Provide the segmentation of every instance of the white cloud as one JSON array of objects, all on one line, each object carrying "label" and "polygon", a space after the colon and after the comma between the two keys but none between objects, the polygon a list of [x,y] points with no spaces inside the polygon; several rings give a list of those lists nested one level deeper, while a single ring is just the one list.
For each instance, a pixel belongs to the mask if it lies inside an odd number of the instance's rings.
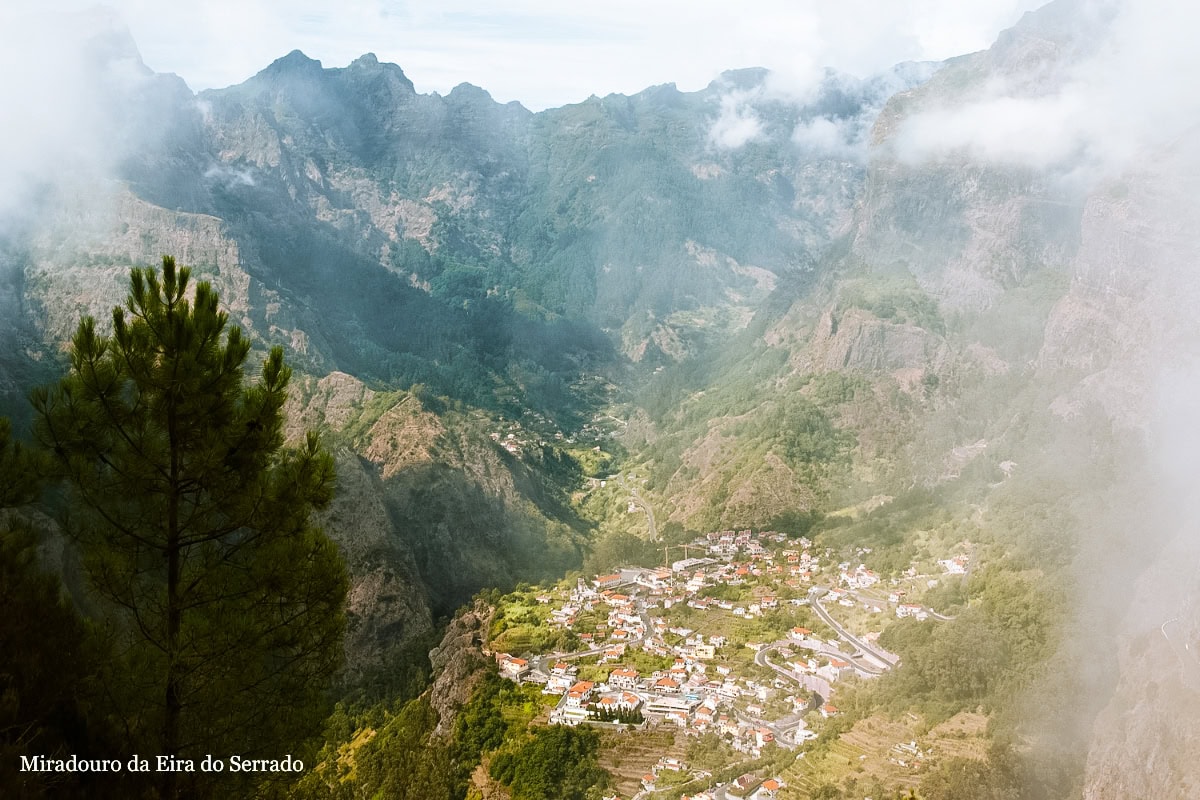
[{"label": "white cloud", "polygon": [[37,213],[29,205],[30,198],[47,191],[64,190],[70,185],[101,181],[124,153],[113,149],[112,141],[121,121],[115,118],[102,85],[125,86],[147,78],[132,58],[106,59],[100,68],[84,44],[91,36],[112,30],[113,17],[100,11],[81,16],[33,14],[20,7],[0,8],[0,29],[8,33],[0,38],[0,106],[5,110],[5,123],[0,129],[0,218],[7,223]]},{"label": "white cloud", "polygon": [[1018,163],[1041,169],[1081,155],[1088,126],[1082,99],[1070,92],[1051,97],[1022,97],[1000,96],[949,108],[922,113],[907,121],[897,141],[898,150],[905,160],[920,161],[964,149],[975,157],[990,161]]},{"label": "white cloud", "polygon": [[763,136],[763,125],[749,103],[753,93],[735,92],[723,96],[720,101],[721,109],[709,132],[710,142],[719,149],[736,149]]},{"label": "white cloud", "polygon": [[858,160],[865,155],[865,143],[864,138],[867,127],[862,117],[836,120],[824,117],[818,117],[809,121],[800,123],[792,133],[792,140],[800,149],[849,160]]},{"label": "white cloud", "polygon": [[1137,154],[1180,138],[1200,123],[1200,96],[1190,86],[1191,77],[1200,73],[1200,51],[1193,39],[1200,22],[1200,8],[1167,0],[1122,0],[1099,49],[1070,67],[1053,88],[1036,93],[1021,79],[990,85],[977,100],[947,108],[931,109],[908,120],[895,140],[901,157],[915,162],[957,151],[991,161],[1045,168],[1056,165],[1092,177],[1120,172]]},{"label": "white cloud", "polygon": [[228,189],[242,186],[255,186],[256,182],[250,169],[236,169],[223,165],[212,165],[204,173],[204,177],[207,179],[220,180]]}]

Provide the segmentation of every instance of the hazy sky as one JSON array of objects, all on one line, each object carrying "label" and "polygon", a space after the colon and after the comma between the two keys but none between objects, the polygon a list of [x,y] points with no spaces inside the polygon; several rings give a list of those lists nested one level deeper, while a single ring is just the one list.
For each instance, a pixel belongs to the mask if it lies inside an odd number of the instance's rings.
[{"label": "hazy sky", "polygon": [[[486,3],[475,0],[195,0],[181,4],[158,0],[112,0],[107,3],[129,26],[149,67],[178,74],[195,90],[237,84],[288,52],[298,48],[327,66],[343,66],[366,51],[402,66],[419,91],[445,93],[460,82],[470,82],[489,90],[498,101],[518,100],[533,110],[579,101],[591,94],[632,93],[652,84],[675,81],[684,91],[701,88],[724,69],[764,65],[805,84],[816,67],[828,65],[861,75],[907,60],[939,59],[988,47],[1000,30],[1015,23],[1023,11],[1042,5],[1041,0],[768,0],[743,4],[705,0],[606,0],[592,3],[533,0]],[[0,17],[14,34],[14,16],[36,9],[69,11],[96,6],[88,0],[16,0]]]}]

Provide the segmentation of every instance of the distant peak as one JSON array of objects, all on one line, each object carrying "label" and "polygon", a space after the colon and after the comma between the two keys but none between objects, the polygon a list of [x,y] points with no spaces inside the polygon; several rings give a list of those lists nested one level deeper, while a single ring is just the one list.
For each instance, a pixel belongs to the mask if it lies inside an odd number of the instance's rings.
[{"label": "distant peak", "polygon": [[365,74],[372,77],[382,75],[405,93],[415,94],[415,87],[397,64],[389,62],[380,62],[375,54],[368,52],[351,62],[346,69],[346,74],[352,76]]},{"label": "distant peak", "polygon": [[456,99],[466,99],[485,100],[490,102],[494,102],[492,97],[489,92],[466,81],[455,86],[450,92],[449,97]]},{"label": "distant peak", "polygon": [[746,90],[754,88],[762,84],[770,73],[768,69],[760,67],[743,68],[727,70],[722,72],[717,80],[709,86],[714,88],[722,87]]},{"label": "distant peak", "polygon": [[310,58],[297,48],[286,55],[276,60],[262,72],[269,73],[291,72],[299,70],[319,70],[323,67],[320,61]]}]

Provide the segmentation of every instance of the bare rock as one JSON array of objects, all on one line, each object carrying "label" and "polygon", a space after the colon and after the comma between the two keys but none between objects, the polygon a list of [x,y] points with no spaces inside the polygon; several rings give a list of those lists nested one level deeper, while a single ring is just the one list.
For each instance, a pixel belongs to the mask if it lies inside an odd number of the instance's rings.
[{"label": "bare rock", "polygon": [[434,735],[447,736],[452,732],[458,710],[469,700],[487,665],[484,644],[495,608],[481,601],[476,601],[471,608],[454,618],[438,646],[428,654],[436,677],[428,692],[428,698],[439,719]]}]

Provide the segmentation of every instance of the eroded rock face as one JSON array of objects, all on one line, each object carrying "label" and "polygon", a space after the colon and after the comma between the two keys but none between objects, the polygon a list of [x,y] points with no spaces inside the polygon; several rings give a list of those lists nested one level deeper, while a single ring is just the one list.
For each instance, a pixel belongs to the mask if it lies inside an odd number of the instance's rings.
[{"label": "eroded rock face", "polygon": [[305,375],[294,377],[285,410],[286,417],[285,436],[290,445],[301,442],[305,432],[325,426],[336,433],[342,431],[364,404],[374,397],[375,393],[360,380],[342,372],[335,371],[319,379]]},{"label": "eroded rock face", "polygon": [[193,282],[210,281],[233,325],[240,327],[260,349],[281,343],[290,362],[321,373],[331,365],[328,346],[308,333],[309,323],[301,320],[304,313],[247,271],[241,248],[221,219],[207,214],[168,210],[141,199],[124,186],[104,185],[57,204],[30,240],[17,267],[22,271],[23,314],[37,327],[43,345],[57,346],[69,340],[84,313],[95,317],[103,330],[110,324],[112,307],[122,305],[129,290],[129,272],[133,266],[158,266],[164,254],[172,255],[178,265],[190,267]]},{"label": "eroded rock face", "polygon": [[1200,261],[1199,161],[1189,143],[1176,142],[1099,189],[1087,203],[1081,229],[1081,245],[1070,290],[1051,313],[1037,367],[1048,386],[1052,377],[1065,388],[1051,403],[1051,411],[1068,420],[1089,406],[1102,408],[1115,433],[1131,432],[1145,443],[1151,479],[1134,500],[1139,523],[1109,543],[1127,549],[1119,565],[1089,537],[1082,537],[1083,554],[1125,587],[1104,604],[1113,623],[1101,627],[1096,647],[1117,653],[1115,687],[1099,699],[1103,707],[1091,728],[1083,793],[1087,800],[1147,797],[1175,800],[1200,796],[1200,655],[1196,540],[1193,526],[1196,423],[1194,399],[1199,372],[1195,355],[1200,336],[1196,266]]},{"label": "eroded rock face", "polygon": [[1150,631],[1123,643],[1119,655],[1122,680],[1110,703],[1098,717],[1087,762],[1085,800],[1124,800],[1128,798],[1161,798],[1165,800],[1184,800],[1200,796],[1200,777],[1195,766],[1200,759],[1200,693],[1198,689],[1200,664],[1184,665],[1178,664],[1176,648],[1156,632]]},{"label": "eroded rock face", "polygon": [[948,349],[942,337],[916,325],[895,323],[879,319],[867,311],[851,307],[838,317],[830,310],[823,315],[813,335],[807,367],[809,371],[829,371],[890,372],[912,367],[921,367],[936,370],[944,366],[948,357]]},{"label": "eroded rock face", "polygon": [[331,507],[320,518],[325,531],[337,544],[351,574],[351,586],[347,601],[348,626],[346,643],[348,672],[353,676],[381,663],[389,651],[432,629],[432,616],[423,581],[410,549],[403,540],[396,537],[393,524],[384,502],[378,476],[352,452],[343,451],[337,454],[338,491]]},{"label": "eroded rock face", "polygon": [[1164,547],[1157,559],[1130,585],[1127,614],[1113,626],[1121,632],[1115,639],[1119,678],[1109,701],[1094,722],[1088,754],[1083,797],[1087,800],[1123,800],[1136,797],[1184,800],[1200,796],[1200,607],[1200,581],[1193,570],[1200,552],[1186,533]]},{"label": "eroded rock face", "polygon": [[1057,404],[1068,414],[1085,402],[1100,402],[1121,426],[1140,429],[1158,401],[1163,373],[1187,368],[1200,336],[1200,317],[1196,313],[1200,297],[1195,265],[1200,262],[1200,205],[1195,199],[1200,188],[1200,160],[1180,143],[1159,153],[1101,189],[1088,201],[1083,218],[1081,244],[1069,293],[1053,309],[1038,362],[1044,373],[1064,372],[1080,379],[1077,386],[1060,397]]},{"label": "eroded rock face", "polygon": [[435,678],[427,693],[431,706],[438,714],[439,721],[434,735],[445,736],[452,732],[457,712],[470,698],[488,663],[484,644],[495,608],[481,601],[476,601],[470,608],[453,619],[441,641],[429,654]]}]

